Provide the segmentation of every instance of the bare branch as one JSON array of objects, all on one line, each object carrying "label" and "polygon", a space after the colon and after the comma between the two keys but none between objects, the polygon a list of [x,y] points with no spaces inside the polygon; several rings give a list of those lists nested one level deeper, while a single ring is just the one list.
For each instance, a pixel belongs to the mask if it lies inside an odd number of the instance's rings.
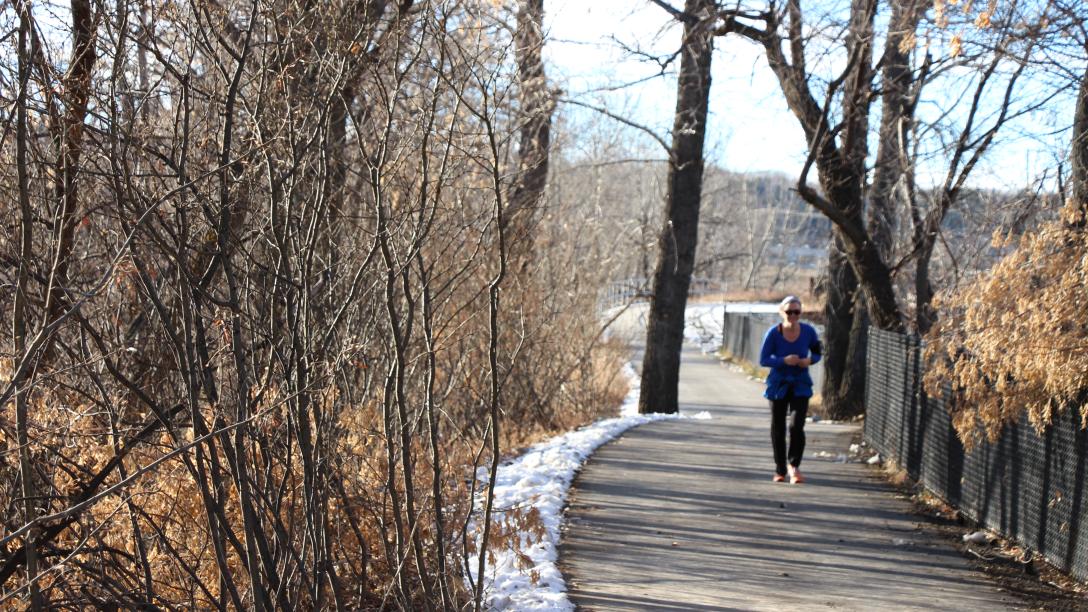
[{"label": "bare branch", "polygon": [[605,108],[568,98],[560,98],[558,102],[586,108],[594,111],[630,127],[632,127],[650,136],[667,154],[671,156],[671,148],[665,140],[650,128],[637,123],[627,118],[617,114]]}]

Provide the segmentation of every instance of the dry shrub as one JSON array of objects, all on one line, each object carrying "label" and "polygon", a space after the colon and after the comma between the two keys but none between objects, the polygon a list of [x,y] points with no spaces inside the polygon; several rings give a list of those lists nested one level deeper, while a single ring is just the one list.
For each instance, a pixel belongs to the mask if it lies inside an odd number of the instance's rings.
[{"label": "dry shrub", "polygon": [[626,349],[613,341],[601,341],[599,323],[593,316],[595,294],[586,294],[573,299],[536,282],[521,285],[527,289],[517,327],[509,327],[507,333],[518,337],[509,339],[507,345],[520,345],[504,384],[504,403],[511,418],[505,424],[508,447],[515,448],[527,445],[561,431],[571,430],[605,416],[612,416],[627,391],[627,382],[621,374],[622,356]]},{"label": "dry shrub", "polygon": [[[224,596],[208,527],[208,510],[201,501],[200,481],[192,470],[195,448],[160,463],[153,471],[102,499],[58,537],[51,554],[68,554],[40,584],[46,600],[61,608],[130,600],[124,590],[142,588],[139,546],[144,546],[153,599],[161,605],[201,609],[216,608]],[[413,563],[398,562],[393,525],[397,509],[389,503],[387,450],[396,443],[383,431],[379,403],[341,404],[329,397],[329,408],[336,407],[334,447],[330,449],[328,478],[337,483],[324,516],[342,583],[340,597],[357,609],[394,606],[390,591],[399,571],[411,575],[410,581],[419,584]],[[537,321],[539,335],[526,342],[522,359],[512,366],[504,392],[503,449],[512,450],[612,413],[628,389],[617,364],[618,346],[597,344],[593,317],[566,316],[562,322]],[[430,493],[436,475],[424,432],[412,438],[414,488],[420,507],[418,527],[428,558],[426,567],[437,567],[437,539],[443,541],[450,584],[460,588],[460,531],[470,510],[466,477],[477,466],[480,437],[472,434],[479,422],[445,423],[439,442],[446,532],[437,534]],[[87,477],[114,455],[110,434],[101,414],[80,405],[56,410],[56,398],[43,393],[33,408],[40,460],[56,467],[40,484],[43,491],[55,491],[47,505],[58,510]],[[290,459],[300,451],[284,430],[289,417],[284,403],[259,407],[260,418],[250,437],[268,495],[281,494],[278,513],[264,518],[286,530],[282,544],[302,551],[307,510],[302,465]],[[164,433],[125,459],[125,471],[113,473],[106,487],[193,441],[192,427],[185,427],[176,441]],[[533,525],[533,517],[505,514],[489,545],[506,549],[518,545],[517,530]],[[236,529],[241,522],[236,488],[228,482],[221,501],[225,521]],[[243,594],[248,587],[244,561],[228,546],[229,565],[235,569],[234,584]],[[10,513],[17,488],[17,465],[4,471],[4,498]],[[452,405],[471,399],[470,387],[455,385],[447,401]],[[222,444],[202,452],[204,463],[212,457],[224,466],[229,462]],[[466,371],[484,371],[487,364],[468,362],[462,354],[457,360]],[[403,500],[403,478],[393,482]],[[204,416],[210,421],[218,417],[210,406]],[[4,453],[5,465],[15,455]],[[483,343],[478,335],[467,339]],[[317,602],[302,600],[310,608]],[[7,524],[18,524],[16,515]]]},{"label": "dry shrub", "polygon": [[[939,324],[927,335],[925,387],[927,393],[938,397],[951,388],[950,410],[957,433],[969,448],[984,438],[994,441],[1005,425],[1017,422],[1024,413],[1035,428],[1041,430],[1050,424],[1059,410],[1068,407],[1079,411],[1083,425],[1088,423],[1088,404],[1083,403],[1083,392],[1088,386],[1088,330],[1080,310],[1088,299],[1088,234],[1074,223],[1077,208],[1069,202],[1061,220],[1050,222],[1020,237],[1014,248],[993,269],[961,288],[939,294],[934,304],[943,311]],[[1013,240],[995,236],[994,248],[1008,248]]]},{"label": "dry shrub", "polygon": [[[56,220],[56,148],[41,129],[31,130],[28,194],[17,182],[13,138],[0,142],[0,262],[0,306],[13,313],[20,230],[34,229],[26,290],[31,331],[41,330],[57,315],[44,303],[57,259],[66,259],[65,288],[87,301],[56,327],[27,381],[29,446],[18,448],[14,399],[0,406],[0,510],[6,541],[0,553],[0,606],[26,603],[25,538],[7,536],[39,517],[48,536],[38,542],[41,596],[49,608],[397,608],[458,607],[469,598],[462,583],[463,530],[473,503],[472,476],[490,461],[492,371],[498,375],[499,455],[614,412],[625,391],[615,345],[601,342],[595,304],[607,254],[586,247],[595,237],[558,201],[537,216],[515,259],[501,249],[499,205],[512,187],[519,121],[504,8],[485,3],[421,3],[404,13],[393,3],[306,5],[265,0],[212,7],[150,1],[147,25],[132,4],[96,5],[102,37],[94,76],[95,138],[86,140],[74,179],[80,214]],[[131,91],[141,55],[160,100],[119,100],[148,105],[111,114],[119,91]],[[65,83],[33,84],[30,121],[49,123],[43,115]],[[6,384],[19,360],[10,324],[0,334],[0,375]],[[492,364],[489,290],[506,255],[511,271],[497,286],[497,354]],[[18,452],[26,449],[33,474],[35,508],[23,507]],[[240,64],[238,23],[253,26],[255,51]],[[60,249],[48,227],[55,222],[72,226],[71,250]],[[14,206],[19,194],[29,195],[36,222],[25,225]],[[228,168],[221,168],[226,117],[234,119]],[[65,74],[42,56],[34,82]],[[67,512],[85,495],[98,495],[93,504]],[[0,72],[14,83],[11,61]],[[14,58],[10,36],[0,48]]]},{"label": "dry shrub", "polygon": [[[467,478],[490,459],[484,448],[488,428],[489,340],[485,287],[492,270],[485,259],[469,269],[435,267],[434,286],[460,274],[465,282],[434,298],[437,437],[431,437],[424,410],[427,349],[418,331],[406,344],[402,365],[409,368],[403,399],[408,418],[386,417],[399,403],[382,384],[395,361],[388,323],[379,322],[388,303],[407,312],[408,298],[364,294],[338,332],[336,354],[314,353],[309,388],[290,387],[291,373],[268,357],[272,370],[247,423],[236,423],[228,405],[197,401],[195,415],[184,409],[144,440],[135,441],[134,432],[157,419],[138,398],[108,377],[90,375],[98,361],[110,359],[164,406],[186,398],[189,379],[171,361],[162,336],[149,333],[127,343],[137,350],[59,360],[31,399],[32,450],[42,496],[41,515],[62,510],[124,444],[134,445],[118,470],[108,473],[103,489],[154,466],[102,498],[40,550],[49,569],[38,585],[52,607],[76,609],[110,604],[210,609],[230,601],[224,588],[231,587],[248,603],[251,584],[245,561],[244,523],[236,478],[248,471],[258,502],[259,533],[268,539],[274,559],[298,563],[312,546],[307,533],[309,522],[320,522],[336,577],[322,601],[313,600],[303,575],[287,576],[289,600],[303,608],[331,607],[333,599],[352,609],[413,608],[428,599],[423,585],[445,582],[456,602],[468,600],[461,577],[462,536],[473,497]],[[619,369],[622,346],[600,340],[594,280],[571,264],[571,255],[554,240],[503,293],[499,347],[501,452],[505,453],[613,413],[628,389]],[[245,302],[252,311],[240,330],[253,350],[284,350],[296,331],[264,312],[276,297],[254,290]],[[4,405],[0,486],[6,527],[22,526],[12,428],[14,404]],[[230,349],[234,336],[217,312],[200,323],[209,330],[210,372],[228,399],[238,384]],[[99,311],[139,313],[143,296],[127,275]],[[465,261],[457,249],[471,249],[478,238],[436,232],[436,261]],[[321,460],[320,487],[307,480],[298,430],[304,422],[313,435],[311,446]],[[421,541],[422,559],[416,555],[395,526],[409,517],[403,502],[410,491],[416,502],[411,533]],[[237,430],[251,468],[241,471],[232,461]],[[194,420],[224,432],[194,444]],[[513,547],[512,522],[491,537],[494,546]],[[261,327],[271,321],[278,327],[266,346]],[[528,516],[501,519],[532,527],[534,519]],[[404,456],[411,456],[411,488],[405,476]],[[263,265],[266,254],[254,249],[252,262]],[[381,268],[366,275],[380,288]],[[115,321],[104,317],[93,322],[108,329]],[[224,563],[217,561],[215,544],[223,544]],[[407,430],[407,448],[399,435]]]}]

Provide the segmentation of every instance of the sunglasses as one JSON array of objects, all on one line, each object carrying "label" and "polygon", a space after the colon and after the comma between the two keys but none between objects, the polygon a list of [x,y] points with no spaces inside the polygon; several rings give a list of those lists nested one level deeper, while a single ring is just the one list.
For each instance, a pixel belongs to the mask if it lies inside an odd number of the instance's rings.
[{"label": "sunglasses", "polygon": [[799,315],[801,314],[801,310],[787,310],[786,309],[785,314],[791,316]]}]

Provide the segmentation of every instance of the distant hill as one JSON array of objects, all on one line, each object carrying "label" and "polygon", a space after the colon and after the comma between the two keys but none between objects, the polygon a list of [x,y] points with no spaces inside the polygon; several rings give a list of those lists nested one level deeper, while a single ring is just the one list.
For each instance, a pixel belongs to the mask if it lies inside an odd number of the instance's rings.
[{"label": "distant hill", "polygon": [[[728,291],[800,291],[824,274],[832,223],[800,198],[795,189],[796,179],[781,173],[736,173],[713,165],[706,167],[695,273],[697,277],[721,281]],[[578,219],[599,218],[600,239],[610,251],[615,268],[607,274],[614,279],[652,277],[665,192],[665,164],[661,161],[638,160],[589,162],[568,160],[557,162],[551,195],[576,212]],[[966,190],[946,217],[933,263],[934,280],[940,285],[992,265],[1002,253],[991,246],[993,231],[1020,233],[1055,214],[1059,199],[1051,194]],[[897,261],[910,252],[913,227],[909,210],[899,211],[893,231]],[[936,194],[924,190],[917,195],[924,214]]]}]

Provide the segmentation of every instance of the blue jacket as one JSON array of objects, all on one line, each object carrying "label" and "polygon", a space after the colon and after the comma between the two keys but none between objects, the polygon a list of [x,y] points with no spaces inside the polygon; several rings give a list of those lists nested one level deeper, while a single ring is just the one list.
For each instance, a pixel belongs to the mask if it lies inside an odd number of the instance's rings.
[{"label": "blue jacket", "polygon": [[785,399],[791,391],[794,397],[811,397],[813,382],[807,368],[788,365],[782,361],[784,357],[793,354],[801,358],[811,357],[813,365],[822,358],[822,351],[816,329],[805,323],[800,323],[800,334],[795,342],[788,342],[783,335],[779,325],[772,326],[764,335],[760,356],[760,365],[771,369],[766,381],[765,397],[772,400]]}]

